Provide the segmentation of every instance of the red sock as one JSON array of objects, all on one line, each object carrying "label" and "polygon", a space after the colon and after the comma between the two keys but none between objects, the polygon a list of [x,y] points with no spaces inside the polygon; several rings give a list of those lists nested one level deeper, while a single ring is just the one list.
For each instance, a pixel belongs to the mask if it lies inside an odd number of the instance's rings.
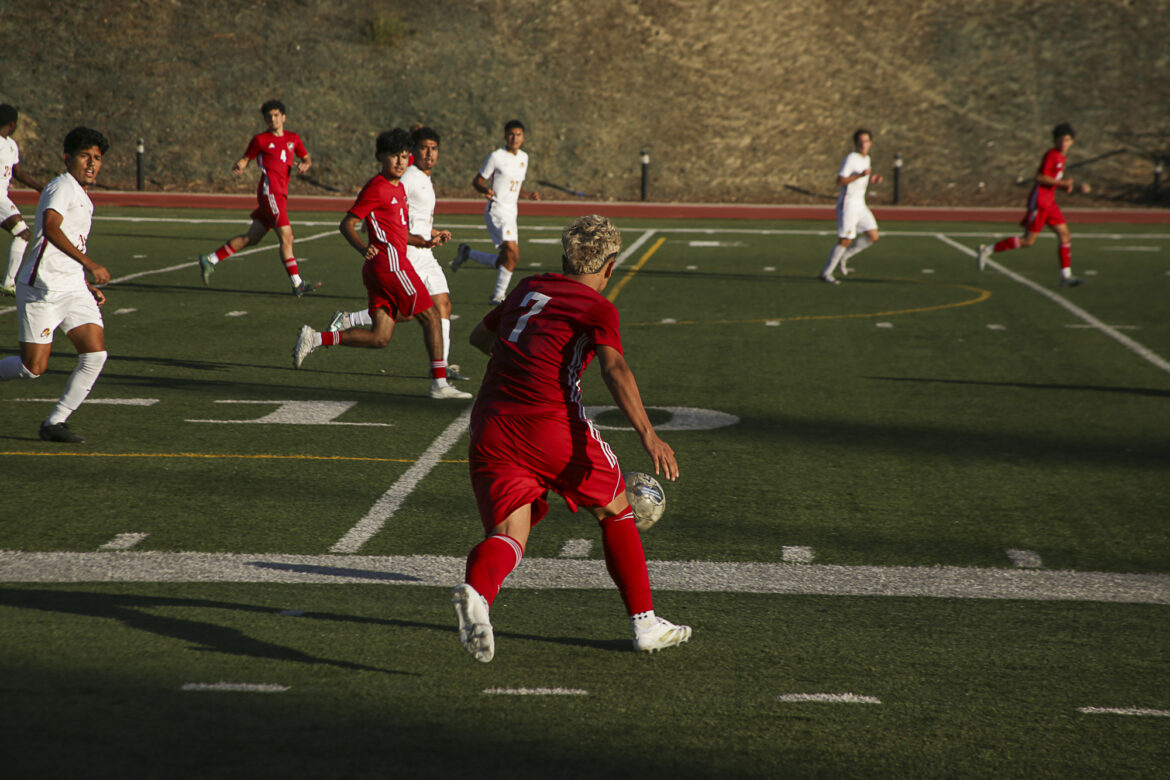
[{"label": "red sock", "polygon": [[433,379],[446,379],[447,375],[447,363],[445,360],[431,361],[431,374]]},{"label": "red sock", "polygon": [[1058,250],[1059,259],[1061,268],[1066,269],[1071,267],[1071,244],[1060,244]]},{"label": "red sock", "polygon": [[321,334],[322,342],[322,346],[330,346],[342,344],[342,332],[326,331],[322,331]]},{"label": "red sock", "polygon": [[996,243],[993,248],[993,252],[1000,252],[1018,249],[1021,244],[1020,238],[1017,236],[1012,236]]},{"label": "red sock", "polygon": [[229,241],[214,252],[217,261],[221,261],[233,255],[236,251],[231,246]]},{"label": "red sock", "polygon": [[297,263],[294,257],[289,257],[283,261],[287,272],[290,277],[299,273]]},{"label": "red sock", "polygon": [[473,588],[486,599],[490,606],[493,602],[503,582],[520,562],[523,556],[523,549],[517,541],[504,534],[493,534],[475,547],[468,556],[465,572],[465,582]]},{"label": "red sock", "polygon": [[619,589],[629,615],[645,612],[653,609],[652,599],[645,556],[639,532],[635,524],[632,508],[628,508],[623,513],[600,522],[606,563],[610,575]]}]

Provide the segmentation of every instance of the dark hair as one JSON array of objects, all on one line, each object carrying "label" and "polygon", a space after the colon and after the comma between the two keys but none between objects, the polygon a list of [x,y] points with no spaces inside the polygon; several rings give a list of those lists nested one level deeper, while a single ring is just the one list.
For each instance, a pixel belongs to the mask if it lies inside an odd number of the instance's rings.
[{"label": "dark hair", "polygon": [[63,149],[66,154],[75,155],[81,151],[96,146],[103,155],[109,149],[109,143],[103,134],[98,131],[85,127],[75,127],[64,137]]},{"label": "dark hair", "polygon": [[287,114],[286,106],[280,100],[272,99],[263,103],[260,109],[260,114],[267,116],[268,113],[273,110],[277,110],[282,114]]},{"label": "dark hair", "polygon": [[518,119],[512,119],[507,122],[504,126],[505,133],[513,129],[520,129],[521,131],[525,131],[524,124]]},{"label": "dark hair", "polygon": [[16,108],[9,104],[5,103],[0,105],[0,126],[4,126],[16,121],[18,118],[18,112]]},{"label": "dark hair", "polygon": [[440,142],[440,135],[433,129],[426,126],[421,126],[411,132],[411,143],[412,149],[417,149],[423,141],[429,140],[434,141],[437,146]]},{"label": "dark hair", "polygon": [[859,128],[854,132],[853,137],[853,142],[855,146],[859,142],[860,138],[863,134],[870,136],[872,141],[873,135],[868,129],[863,128]]},{"label": "dark hair", "polygon": [[376,157],[380,157],[384,154],[395,155],[404,152],[410,152],[412,146],[410,133],[401,128],[395,128],[378,134],[376,141]]},{"label": "dark hair", "polygon": [[1054,142],[1058,141],[1062,136],[1067,135],[1075,139],[1076,135],[1076,131],[1069,122],[1063,122],[1054,127],[1053,132],[1053,136]]}]

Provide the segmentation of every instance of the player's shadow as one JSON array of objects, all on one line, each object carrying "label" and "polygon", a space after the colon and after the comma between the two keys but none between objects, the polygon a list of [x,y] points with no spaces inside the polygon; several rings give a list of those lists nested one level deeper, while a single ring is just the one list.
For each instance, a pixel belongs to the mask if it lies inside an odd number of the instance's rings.
[{"label": "player's shadow", "polygon": [[1158,398],[1170,398],[1170,390],[1146,388],[1115,387],[1095,385],[1084,385],[1004,381],[942,379],[918,377],[871,376],[866,378],[880,381],[960,385],[1011,388],[1030,390],[1098,392],[1126,394]]},{"label": "player's shadow", "polygon": [[422,582],[420,578],[410,575],[395,572],[377,571],[345,567],[304,564],[294,564],[260,561],[255,561],[246,564],[257,568],[280,571],[335,577],[358,578],[386,582]]},{"label": "player's shadow", "polygon": [[[150,610],[171,608],[218,609],[272,616],[280,614],[277,610],[253,605],[193,598],[147,596],[76,591],[0,588],[0,605],[23,609],[116,620],[128,628],[190,643],[199,651],[316,665],[325,665],[353,671],[366,671],[402,675],[417,675],[417,673],[373,667],[347,661],[315,656],[293,648],[251,637],[237,629],[202,620],[187,619],[168,615],[153,614]],[[298,618],[437,629],[435,625],[396,621],[376,620],[324,613],[306,613]]]}]

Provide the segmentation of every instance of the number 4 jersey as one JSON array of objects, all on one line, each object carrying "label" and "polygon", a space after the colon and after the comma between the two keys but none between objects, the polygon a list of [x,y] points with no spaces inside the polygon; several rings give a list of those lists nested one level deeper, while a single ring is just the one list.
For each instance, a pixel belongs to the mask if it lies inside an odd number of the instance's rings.
[{"label": "number 4 jersey", "polygon": [[574,419],[583,418],[580,394],[580,377],[600,346],[608,346],[622,352],[617,309],[611,302],[590,287],[559,274],[550,273],[525,278],[482,322],[496,334],[489,365],[475,403],[473,418],[488,415],[569,415]]}]

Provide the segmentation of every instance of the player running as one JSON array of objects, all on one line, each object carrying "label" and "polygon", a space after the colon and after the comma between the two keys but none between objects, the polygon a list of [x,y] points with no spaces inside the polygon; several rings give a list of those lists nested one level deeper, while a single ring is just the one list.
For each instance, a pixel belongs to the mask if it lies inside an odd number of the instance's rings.
[{"label": "player running", "polygon": [[31,234],[18,207],[11,201],[8,194],[10,182],[14,178],[38,192],[42,190],[40,184],[21,170],[18,144],[12,137],[17,126],[19,114],[16,108],[8,104],[0,104],[0,226],[12,234],[6,272],[0,285],[0,294],[15,295],[15,279]]},{"label": "player running", "polygon": [[[1071,275],[1071,235],[1066,221],[1056,201],[1055,190],[1060,188],[1071,194],[1075,187],[1073,179],[1065,177],[1067,154],[1075,140],[1076,132],[1069,123],[1061,123],[1053,129],[1053,147],[1046,152],[1039,167],[1027,204],[1027,211],[1020,223],[1025,231],[1023,237],[1013,236],[991,245],[980,245],[977,254],[977,269],[983,271],[991,254],[1032,246],[1046,226],[1051,228],[1059,239],[1058,252],[1061,286],[1075,287],[1082,284],[1082,280]],[[1089,192],[1088,184],[1081,184],[1080,192]]]},{"label": "player running", "polygon": [[[317,332],[307,325],[302,327],[292,354],[294,368],[300,368],[309,354],[319,347],[343,346],[384,349],[391,339],[396,321],[406,321],[418,316],[424,328],[424,336],[431,359],[432,384],[429,396],[438,399],[469,399],[471,395],[452,386],[447,382],[438,312],[418,275],[406,256],[409,217],[406,194],[401,182],[410,155],[411,141],[407,131],[397,128],[379,134],[376,140],[376,156],[382,167],[381,171],[367,182],[339,225],[340,232],[364,259],[362,278],[367,289],[371,327],[353,327],[340,331]],[[357,229],[363,222],[369,245],[362,238]]]},{"label": "player running", "polygon": [[256,159],[261,172],[257,193],[258,207],[251,212],[252,224],[246,233],[231,238],[213,253],[199,256],[199,264],[203,283],[208,286],[212,274],[219,263],[247,246],[258,244],[271,229],[276,231],[280,242],[279,251],[295,295],[299,297],[320,287],[320,283],[311,283],[302,279],[294,256],[293,233],[287,211],[288,187],[292,166],[302,175],[312,166],[311,158],[298,134],[284,130],[287,110],[280,100],[268,100],[259,109],[269,130],[253,137],[244,154],[232,167],[233,176],[242,176],[251,159]]},{"label": "player running", "polygon": [[528,277],[475,327],[470,342],[491,357],[471,418],[470,475],[486,538],[467,557],[465,581],[452,593],[462,644],[479,662],[490,662],[494,655],[494,635],[488,612],[504,580],[522,560],[531,528],[546,515],[548,490],[560,493],[571,510],[587,507],[600,524],[607,568],[619,590],[631,620],[635,650],[651,652],[681,644],[691,637],[691,627],[672,624],[655,615],[644,552],[617,458],[586,415],[580,400],[580,376],[596,354],[609,392],[638,433],[657,473],[673,481],[679,472],[673,449],[657,436],[647,416],[632,372],[623,356],[617,308],[601,295],[613,273],[621,243],[620,233],[606,218],[594,215],[577,219],[563,230],[563,272]]},{"label": "player running", "polygon": [[[452,238],[449,231],[438,231],[433,228],[436,198],[431,176],[439,154],[440,135],[429,127],[418,125],[411,130],[413,160],[402,177],[401,182],[406,192],[409,213],[410,233],[406,249],[407,258],[423,281],[439,313],[444,360],[449,360],[451,320],[452,309],[448,284],[443,270],[431,249],[443,245]],[[372,321],[369,312],[365,309],[353,312],[337,311],[328,327],[331,332],[358,326],[371,327]],[[447,363],[447,380],[465,380],[457,365]]]},{"label": "player running", "polygon": [[523,185],[528,169],[528,154],[521,149],[525,139],[525,127],[519,119],[512,119],[504,127],[505,145],[490,154],[472,182],[474,189],[488,199],[484,216],[489,235],[498,251],[495,255],[470,248],[467,244],[460,244],[451,268],[456,272],[469,259],[497,269],[497,279],[489,302],[494,305],[503,301],[519,258],[517,217],[519,198],[540,201],[540,192],[525,190]]},{"label": "player running", "polygon": [[[865,200],[868,184],[880,184],[884,178],[879,174],[871,174],[871,165],[869,151],[872,146],[872,133],[863,127],[854,132],[853,139],[855,150],[846,156],[838,173],[837,182],[840,190],[836,205],[838,242],[830,251],[827,261],[818,278],[826,283],[841,284],[833,275],[839,266],[842,276],[848,276],[847,260],[880,240],[877,223]],[[857,237],[858,232],[864,233],[861,237]]]},{"label": "player running", "polygon": [[[95,183],[109,144],[99,131],[77,126],[66,135],[63,145],[66,172],[53,179],[43,190],[37,208],[31,253],[17,275],[17,295],[20,354],[0,359],[0,380],[39,378],[47,369],[55,329],[62,328],[78,352],[78,363],[56,405],[39,429],[40,439],[53,442],[81,443],[85,440],[67,427],[66,421],[88,396],[106,361],[104,326],[99,308],[107,299],[96,286],[110,282],[110,272],[87,255],[87,243],[92,224],[93,204],[85,190]],[[92,285],[86,278],[86,271],[93,279]]]}]

